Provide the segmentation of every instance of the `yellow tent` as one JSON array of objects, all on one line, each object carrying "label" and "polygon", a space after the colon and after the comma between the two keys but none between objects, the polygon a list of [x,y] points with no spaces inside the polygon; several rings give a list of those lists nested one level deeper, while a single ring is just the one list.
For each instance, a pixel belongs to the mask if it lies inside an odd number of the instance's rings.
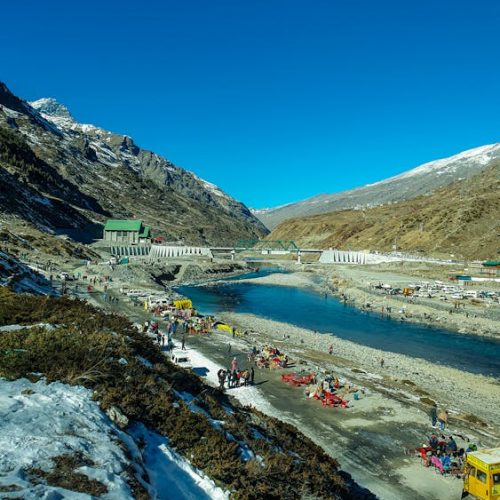
[{"label": "yellow tent", "polygon": [[185,299],[181,300],[177,300],[173,302],[175,308],[180,309],[190,309],[194,306],[192,306],[192,301],[188,299]]}]

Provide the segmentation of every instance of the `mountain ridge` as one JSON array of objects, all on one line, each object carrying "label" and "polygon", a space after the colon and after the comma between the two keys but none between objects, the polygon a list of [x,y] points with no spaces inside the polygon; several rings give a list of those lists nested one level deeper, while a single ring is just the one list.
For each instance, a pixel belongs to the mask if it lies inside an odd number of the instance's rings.
[{"label": "mountain ridge", "polygon": [[324,193],[296,202],[265,210],[255,210],[251,211],[269,228],[273,229],[281,222],[287,219],[325,213],[332,211],[353,208],[368,208],[394,202],[407,200],[423,194],[427,194],[443,186],[448,185],[461,178],[469,178],[484,168],[492,161],[500,157],[500,142],[470,149],[449,157],[428,162],[389,178],[359,187],[331,194]]},{"label": "mountain ridge", "polygon": [[291,239],[304,248],[331,248],[391,252],[396,245],[397,250],[449,258],[450,254],[468,259],[496,259],[499,252],[498,244],[500,233],[499,219],[500,209],[500,159],[490,162],[489,166],[468,179],[460,180],[429,193],[407,200],[360,210],[348,209],[285,220],[270,233],[269,239]]},{"label": "mountain ridge", "polygon": [[6,187],[0,195],[0,212],[12,214],[48,232],[63,228],[83,228],[86,224],[101,223],[108,217],[121,218],[140,218],[158,232],[196,244],[231,243],[240,238],[257,238],[266,234],[267,230],[251,213],[249,209],[216,186],[177,166],[162,156],[137,146],[130,136],[114,133],[92,125],[79,123],[72,116],[68,108],[53,98],[44,98],[28,103],[11,93],[4,83],[0,83],[0,175]]}]

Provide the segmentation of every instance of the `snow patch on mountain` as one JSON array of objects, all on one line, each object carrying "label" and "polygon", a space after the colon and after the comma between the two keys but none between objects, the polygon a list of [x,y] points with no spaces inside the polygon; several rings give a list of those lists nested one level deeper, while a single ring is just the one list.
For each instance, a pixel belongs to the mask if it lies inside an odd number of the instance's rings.
[{"label": "snow patch on mountain", "polygon": [[217,186],[216,185],[205,180],[199,177],[194,173],[190,171],[188,172],[199,182],[204,186],[206,190],[210,192],[216,196],[223,198],[227,200],[231,200],[232,199]]},{"label": "snow patch on mountain", "polygon": [[465,165],[469,168],[486,165],[492,160],[500,156],[500,143],[496,143],[467,150],[453,156],[425,163],[415,168],[401,174],[370,184],[365,185],[364,187],[369,187],[392,182],[397,180],[406,179],[426,174],[442,175],[445,173],[452,173],[456,172],[458,168]]},{"label": "snow patch on mountain", "polygon": [[91,124],[82,124],[76,121],[65,105],[60,103],[55,98],[41,98],[37,100],[29,102],[30,106],[39,112],[43,118],[51,122],[60,128],[62,131],[67,130],[73,130],[80,131],[84,133],[99,131],[105,133],[105,131]]},{"label": "snow patch on mountain", "polygon": [[[47,279],[37,271],[24,264],[11,255],[3,251],[0,251],[0,286],[7,286],[18,293],[22,293],[47,294],[52,295],[55,293]],[[20,240],[29,245],[29,242],[19,237]]]}]

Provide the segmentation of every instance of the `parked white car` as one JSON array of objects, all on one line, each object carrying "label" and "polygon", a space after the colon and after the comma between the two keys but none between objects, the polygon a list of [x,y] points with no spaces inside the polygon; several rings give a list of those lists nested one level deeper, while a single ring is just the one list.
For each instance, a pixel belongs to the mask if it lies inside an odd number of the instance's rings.
[{"label": "parked white car", "polygon": [[192,367],[191,362],[189,356],[184,352],[186,351],[178,350],[173,350],[171,354],[171,361],[175,364],[184,368],[190,368]]},{"label": "parked white car", "polygon": [[132,289],[125,293],[129,297],[144,297],[148,295],[148,293],[142,290],[134,289]]}]

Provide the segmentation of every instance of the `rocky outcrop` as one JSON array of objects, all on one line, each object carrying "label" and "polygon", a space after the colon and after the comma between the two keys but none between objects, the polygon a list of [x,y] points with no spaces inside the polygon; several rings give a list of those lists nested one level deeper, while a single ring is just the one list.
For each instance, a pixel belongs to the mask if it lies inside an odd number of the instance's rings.
[{"label": "rocky outcrop", "polygon": [[160,155],[141,149],[129,136],[113,133],[92,125],[78,123],[71,115],[66,107],[53,99],[47,98],[28,103],[13,95],[4,84],[0,84],[0,176],[6,189],[0,194],[0,210],[17,216],[49,231],[59,228],[80,228],[91,222],[104,221],[107,217],[120,218],[140,218],[155,230],[171,239],[182,239],[191,244],[231,243],[240,238],[258,238],[267,232],[265,228],[242,203],[235,200],[215,186],[199,178],[194,174],[176,166]]}]

